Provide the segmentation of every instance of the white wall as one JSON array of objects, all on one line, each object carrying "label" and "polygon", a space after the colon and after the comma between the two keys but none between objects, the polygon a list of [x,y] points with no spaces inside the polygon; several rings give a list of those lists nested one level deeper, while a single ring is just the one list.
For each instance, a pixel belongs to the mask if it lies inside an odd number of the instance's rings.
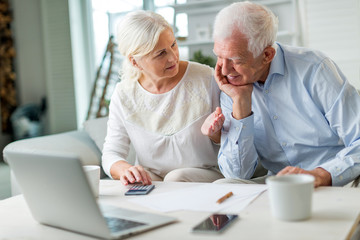
[{"label": "white wall", "polygon": [[56,133],[77,129],[77,121],[75,95],[74,73],[73,62],[73,55],[71,45],[71,36],[69,10],[68,0],[41,0],[41,12],[42,32],[44,52],[46,84],[47,99],[48,107],[48,116],[49,120],[48,125],[50,133]]},{"label": "white wall", "polygon": [[320,50],[324,52],[335,61],[342,70],[350,82],[358,89],[360,89],[360,0],[306,0],[304,5],[305,19],[305,44],[306,46]]},{"label": "white wall", "polygon": [[16,70],[17,78],[16,83],[18,94],[18,99],[19,103],[40,103],[40,98],[46,95],[46,84],[44,70],[44,54],[42,34],[41,23],[41,17],[40,0],[29,0],[25,1],[21,0],[14,0],[10,3],[13,9],[14,21],[13,27],[16,52],[17,54],[15,59],[16,63]]}]

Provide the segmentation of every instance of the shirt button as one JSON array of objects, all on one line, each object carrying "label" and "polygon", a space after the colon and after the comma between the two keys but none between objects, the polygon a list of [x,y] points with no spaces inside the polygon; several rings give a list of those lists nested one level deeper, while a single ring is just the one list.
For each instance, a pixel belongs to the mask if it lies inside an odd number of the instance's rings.
[{"label": "shirt button", "polygon": [[341,174],[339,177],[340,180],[343,180],[343,176]]},{"label": "shirt button", "polygon": [[278,116],[274,115],[276,116],[273,116],[273,119],[276,120],[278,119]]},{"label": "shirt button", "polygon": [[288,143],[284,142],[283,141],[282,146],[286,147],[284,146],[287,146],[287,144]]},{"label": "shirt button", "polygon": [[268,94],[269,92],[268,88],[267,90],[266,88],[265,93]]},{"label": "shirt button", "polygon": [[239,127],[234,128],[238,131],[239,129]]}]

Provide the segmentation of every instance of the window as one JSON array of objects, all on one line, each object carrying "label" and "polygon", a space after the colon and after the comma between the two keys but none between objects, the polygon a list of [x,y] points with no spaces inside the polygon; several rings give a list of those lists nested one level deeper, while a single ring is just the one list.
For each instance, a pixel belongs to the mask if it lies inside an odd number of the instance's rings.
[{"label": "window", "polygon": [[[161,15],[172,25],[174,25],[174,10],[172,5],[186,3],[186,0],[120,0],[92,0],[92,3],[93,28],[94,36],[96,67],[100,64],[106,48],[110,35],[116,36],[116,27],[121,18],[129,12],[136,10],[145,9],[153,10]],[[178,14],[175,20],[176,26],[174,31],[177,37],[188,36],[187,19],[187,14]],[[186,49],[179,49],[183,50],[185,57],[180,53],[183,59],[188,59]]]},{"label": "window", "polygon": [[94,36],[95,52],[96,66],[100,66],[99,65],[106,49],[106,48],[110,35],[116,36],[116,26],[123,16],[129,12],[136,10],[143,9],[143,1],[141,0],[92,0],[92,4],[93,28]]},{"label": "window", "polygon": [[[93,25],[95,65],[98,69],[97,79],[94,83],[91,99],[91,105],[87,118],[91,118],[105,116],[108,114],[108,104],[116,84],[120,80],[118,75],[123,57],[118,52],[116,46],[109,51],[107,47],[110,39],[116,44],[116,29],[119,22],[129,12],[142,9],[148,9],[156,12],[160,14],[172,25],[176,25],[174,32],[176,36],[187,36],[187,14],[179,14],[174,19],[174,10],[171,6],[176,3],[180,3],[187,2],[184,0],[124,0],[91,0],[92,6],[92,19]],[[181,59],[188,59],[188,47],[179,47]],[[110,55],[114,56],[114,62],[110,67]]]}]

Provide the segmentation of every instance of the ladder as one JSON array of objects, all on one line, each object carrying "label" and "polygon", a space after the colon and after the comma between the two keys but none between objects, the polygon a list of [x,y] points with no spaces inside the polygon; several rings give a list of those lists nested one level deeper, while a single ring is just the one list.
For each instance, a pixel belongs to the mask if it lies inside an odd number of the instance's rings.
[{"label": "ladder", "polygon": [[109,104],[112,93],[115,87],[116,83],[120,81],[119,76],[119,72],[121,64],[122,58],[116,47],[117,46],[113,39],[113,36],[110,36],[108,42],[106,49],[99,67],[98,67],[95,80],[92,89],[89,107],[86,120],[96,118],[107,116],[109,112]]}]

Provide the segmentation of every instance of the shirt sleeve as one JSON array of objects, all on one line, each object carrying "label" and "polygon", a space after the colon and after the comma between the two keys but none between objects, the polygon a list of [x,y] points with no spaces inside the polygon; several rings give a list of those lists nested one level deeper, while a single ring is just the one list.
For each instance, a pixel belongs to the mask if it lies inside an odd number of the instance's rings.
[{"label": "shirt sleeve", "polygon": [[326,89],[317,89],[318,93],[315,98],[318,103],[321,107],[332,131],[336,133],[339,137],[339,141],[345,146],[342,150],[338,152],[334,158],[327,161],[318,167],[320,167],[328,171],[332,177],[332,186],[342,186],[348,183],[360,175],[360,97],[355,88],[351,85],[348,82],[336,65],[330,59],[325,59],[319,68],[314,77],[317,83],[327,82],[326,86],[323,85],[319,86]]},{"label": "shirt sleeve", "polygon": [[222,131],[221,138],[221,145],[218,157],[219,166],[221,171],[226,178],[249,179],[252,177],[256,168],[258,156],[254,144],[254,116],[253,114],[245,119],[237,120],[232,117],[232,99],[222,92],[220,98],[221,107],[224,115],[225,115],[225,120]]},{"label": "shirt sleeve", "polygon": [[123,117],[122,117],[120,108],[121,104],[120,99],[116,90],[116,88],[112,97],[109,108],[109,119],[107,125],[107,133],[103,149],[102,162],[102,166],[105,173],[111,178],[110,169],[113,164],[118,161],[122,160],[126,161],[130,148],[130,140],[124,125]]}]

